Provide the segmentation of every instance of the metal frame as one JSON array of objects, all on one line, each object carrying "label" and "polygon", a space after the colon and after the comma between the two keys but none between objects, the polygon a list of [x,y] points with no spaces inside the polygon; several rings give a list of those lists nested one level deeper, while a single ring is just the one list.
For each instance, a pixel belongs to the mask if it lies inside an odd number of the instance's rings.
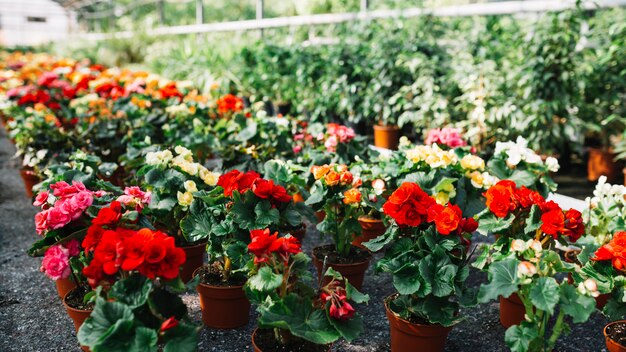
[{"label": "metal frame", "polygon": [[[147,34],[153,36],[194,34],[224,32],[259,30],[284,27],[309,26],[335,24],[363,20],[368,20],[398,18],[408,18],[429,15],[439,17],[477,16],[561,11],[575,6],[575,1],[510,1],[450,6],[431,9],[417,8],[368,11],[369,0],[360,0],[360,12],[329,14],[308,15],[272,18],[263,18],[263,0],[256,0],[257,17],[253,20],[234,21],[214,23],[201,23],[199,14],[196,16],[197,24],[191,25],[171,26],[167,27],[163,26],[147,30]],[[135,34],[132,30],[112,33],[89,33],[77,35],[81,38],[89,40],[102,40],[114,38],[131,38]],[[605,0],[603,1],[585,1],[582,6],[586,9],[593,9],[626,6],[626,0]],[[197,0],[199,5],[196,9],[202,8],[201,4],[202,0]],[[139,2],[144,3],[150,2],[145,0]],[[155,0],[160,2],[164,0]]]}]

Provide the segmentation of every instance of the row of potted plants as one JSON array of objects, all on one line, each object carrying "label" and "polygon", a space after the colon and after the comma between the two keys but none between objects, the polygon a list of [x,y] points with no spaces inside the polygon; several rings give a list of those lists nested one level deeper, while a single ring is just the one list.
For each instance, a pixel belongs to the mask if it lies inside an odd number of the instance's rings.
[{"label": "row of potted plants", "polygon": [[[146,79],[149,75],[55,61],[44,55],[42,65],[29,62],[9,70],[20,75],[7,80],[20,93],[7,100],[3,118],[23,157],[36,156],[42,178],[34,204],[42,208],[34,219],[40,238],[28,252],[45,257],[42,268],[61,288],[74,285],[80,287],[62,296],[77,308],[93,307],[92,319],[83,323],[78,342],[92,349],[105,349],[120,340],[129,346],[144,338],[152,346],[195,346],[198,330],[186,318],[184,304],[164,305],[162,299],[180,302],[175,294],[195,286],[200,296],[204,325],[217,328],[233,328],[248,324],[250,303],[257,305],[259,330],[253,336],[259,350],[313,343],[323,348],[340,338],[354,340],[362,328],[348,299],[358,304],[368,300],[359,290],[374,252],[385,249],[385,257],[375,264],[377,271],[391,273],[396,294],[385,300],[395,352],[420,344],[436,351],[442,349],[451,326],[461,321],[460,308],[502,297],[503,312],[510,301],[517,304],[518,316],[501,320],[510,327],[505,341],[512,350],[550,350],[565,328],[566,314],[576,323],[585,322],[594,309],[589,303],[594,297],[621,289],[620,235],[612,235],[624,230],[624,189],[600,183],[585,220],[577,210],[565,211],[544,197],[557,188],[549,174],[558,171],[558,160],[540,157],[522,140],[497,144],[493,155],[487,161],[474,153],[457,131],[434,131],[425,145],[415,145],[402,139],[396,152],[365,152],[361,141],[349,128],[339,125],[309,125],[294,118],[268,117],[234,96],[208,97],[192,91],[183,96],[178,83]],[[496,243],[483,249],[471,265],[489,273],[491,282],[478,291],[464,286],[473,257],[475,234],[500,235]],[[301,251],[299,240],[307,223],[313,223],[332,244],[314,249],[312,260],[319,276],[314,285],[306,270],[309,260]],[[69,107],[93,93],[98,96],[93,105],[110,109],[105,115],[79,115]],[[50,96],[62,83],[77,82],[75,97],[20,102],[25,95]],[[557,244],[581,243],[580,263],[562,262]],[[57,133],[68,151],[46,149],[35,141],[44,140],[50,131]],[[590,257],[597,267],[611,260],[616,271],[601,277],[584,268]],[[431,332],[418,342],[406,342],[416,328]],[[96,83],[81,86],[85,72],[96,75]],[[555,314],[558,323],[548,337],[546,322]],[[116,132],[103,136],[95,131],[110,128],[114,122]],[[612,307],[622,307],[621,296],[613,293]],[[122,130],[124,136],[119,145],[111,144]],[[560,273],[571,274],[571,279],[560,283]],[[39,117],[47,129],[30,124]],[[190,126],[184,116],[189,112],[194,116]],[[221,133],[229,138],[212,141]],[[54,77],[41,68],[53,68]]]}]

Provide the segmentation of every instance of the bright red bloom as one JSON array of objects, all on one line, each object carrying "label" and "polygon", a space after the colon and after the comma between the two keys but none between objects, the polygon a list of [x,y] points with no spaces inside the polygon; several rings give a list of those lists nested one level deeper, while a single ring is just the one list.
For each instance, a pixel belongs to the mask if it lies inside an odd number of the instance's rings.
[{"label": "bright red bloom", "polygon": [[347,298],[345,290],[339,286],[333,291],[329,292],[322,292],[321,297],[322,302],[330,302],[329,314],[333,319],[342,320],[348,320],[352,318],[355,313],[355,309],[347,302]]},{"label": "bright red bloom", "polygon": [[544,197],[539,194],[538,192],[531,190],[524,186],[523,186],[515,191],[515,199],[519,205],[523,208],[529,208],[535,204],[541,206],[545,201]]},{"label": "bright red bloom", "polygon": [[570,242],[575,242],[584,234],[585,230],[585,226],[582,218],[582,214],[578,211],[574,209],[569,209],[565,214],[564,230],[563,233],[565,236],[569,237]]},{"label": "bright red bloom", "polygon": [[168,99],[173,97],[181,99],[183,98],[183,94],[178,90],[175,82],[170,82],[163,87],[159,89],[158,93],[159,93],[161,99]]},{"label": "bright red bloom", "polygon": [[171,329],[176,327],[177,326],[178,326],[179,321],[173,316],[162,322],[160,329],[160,332],[164,332]]},{"label": "bright red bloom", "polygon": [[117,201],[113,201],[110,205],[111,206],[100,209],[96,217],[92,222],[92,224],[101,226],[112,225],[116,224],[121,218],[121,203]]},{"label": "bright red bloom", "polygon": [[81,245],[86,252],[90,252],[94,250],[96,246],[99,242],[102,236],[102,234],[105,230],[101,226],[97,225],[92,225],[87,229],[87,233]]},{"label": "bright red bloom", "polygon": [[487,190],[484,194],[486,201],[486,205],[495,216],[503,218],[516,209],[515,194],[515,183],[508,180],[502,180]]},{"label": "bright red bloom", "polygon": [[597,250],[594,255],[591,259],[595,261],[600,261],[611,260],[614,268],[621,271],[626,271],[626,232],[617,232],[609,243],[604,245]]},{"label": "bright red bloom", "polygon": [[273,252],[277,252],[281,254],[296,254],[302,252],[300,243],[295,237],[291,236],[281,237],[275,240],[273,244],[271,245],[270,250]]},{"label": "bright red bloom", "polygon": [[461,222],[462,216],[462,211],[457,205],[451,205],[444,208],[434,219],[436,226],[438,232],[443,235],[448,235],[458,230]]},{"label": "bright red bloom", "polygon": [[551,235],[555,239],[557,239],[559,233],[563,233],[565,229],[565,217],[562,210],[559,208],[548,211],[542,214],[541,219],[542,224],[540,229],[545,233]]},{"label": "bright red bloom", "polygon": [[243,193],[251,188],[256,179],[260,178],[259,174],[253,171],[249,171],[245,173],[241,173],[241,172],[237,170],[233,170],[229,172],[220,176],[218,180],[217,185],[224,189],[224,195],[229,197],[232,196],[232,192],[236,190],[240,193]]},{"label": "bright red bloom", "polygon": [[268,260],[267,255],[271,252],[271,248],[274,244],[277,239],[278,233],[270,234],[270,229],[266,229],[262,230],[252,230],[250,233],[251,241],[248,245],[248,251],[255,255],[255,263],[265,262]]},{"label": "bright red bloom", "polygon": [[436,203],[434,199],[424,192],[417,184],[405,182],[395,191],[392,194],[383,206],[383,212],[394,219],[399,226],[418,226],[427,220],[428,209]]},{"label": "bright red bloom", "polygon": [[217,107],[219,113],[236,112],[242,111],[244,107],[244,103],[242,99],[234,95],[231,94],[227,94],[217,100]]}]

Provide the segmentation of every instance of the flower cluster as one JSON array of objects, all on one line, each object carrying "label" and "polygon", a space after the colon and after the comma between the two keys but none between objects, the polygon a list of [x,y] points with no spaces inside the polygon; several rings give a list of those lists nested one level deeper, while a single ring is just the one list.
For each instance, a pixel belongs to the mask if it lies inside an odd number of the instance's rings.
[{"label": "flower cluster", "polygon": [[355,133],[353,129],[336,123],[329,123],[326,127],[326,133],[321,133],[317,135],[317,140],[323,143],[327,151],[332,152],[336,152],[338,144],[343,143],[347,143],[351,141],[355,137]]},{"label": "flower cluster", "polygon": [[418,145],[404,151],[406,158],[410,160],[414,163],[424,162],[432,168],[444,168],[458,163],[458,157],[452,150],[446,151],[441,149],[436,143],[432,145]]},{"label": "flower cluster", "polygon": [[[517,138],[516,142],[511,141],[505,142],[498,142],[496,143],[494,155],[506,155],[507,157],[506,162],[509,167],[514,167],[523,161],[529,164],[537,164],[544,165],[544,162],[540,156],[528,147],[528,141],[521,136]],[[545,165],[550,172],[557,172],[560,166],[557,159],[553,157],[548,157],[545,161]]]},{"label": "flower cluster", "polygon": [[218,113],[223,114],[231,113],[235,113],[241,111],[244,107],[244,103],[242,99],[234,95],[230,94],[226,94],[220,98],[216,101]]},{"label": "flower cluster", "polygon": [[427,136],[424,143],[427,145],[436,144],[440,145],[444,145],[450,148],[454,148],[466,146],[467,142],[463,138],[459,130],[455,128],[444,127],[440,129],[436,128],[432,129],[428,131]]},{"label": "flower cluster", "polygon": [[533,205],[538,206],[541,212],[541,230],[555,239],[560,235],[568,237],[571,242],[575,242],[584,234],[585,229],[581,213],[575,209],[571,209],[564,212],[554,201],[547,201],[537,192],[529,189],[523,186],[518,188],[513,181],[507,180],[502,180],[485,192],[486,205],[495,216],[500,218],[504,218],[511,214],[518,215],[528,213]]},{"label": "flower cluster", "polygon": [[272,204],[285,203],[292,200],[292,196],[289,195],[284,187],[275,184],[273,180],[268,180],[261,178],[259,174],[253,171],[250,171],[243,173],[238,170],[233,170],[221,176],[216,184],[223,188],[224,194],[225,196],[230,197],[235,190],[241,194],[242,194],[251,189],[255,195],[260,198],[269,200]]},{"label": "flower cluster", "polygon": [[136,186],[126,187],[124,190],[124,194],[118,197],[117,201],[129,208],[134,207],[139,213],[143,210],[145,206],[149,205],[151,201],[151,192],[143,192],[140,188]]},{"label": "flower cluster", "polygon": [[271,234],[269,229],[251,230],[250,235],[251,240],[248,246],[248,251],[254,255],[254,264],[266,263],[270,261],[274,254],[279,255],[285,263],[288,262],[290,255],[302,252],[300,244],[296,238],[290,235],[283,237],[278,237],[278,233]]},{"label": "flower cluster", "polygon": [[593,197],[586,198],[586,203],[590,204],[590,206],[594,208],[602,203],[606,203],[619,206],[621,208],[626,208],[626,186],[620,185],[612,185],[606,182],[608,177],[602,175],[598,180],[598,182],[593,192]]},{"label": "flower cluster", "polygon": [[180,266],[186,261],[185,251],[176,247],[174,238],[159,231],[155,231],[145,228],[138,230],[127,229],[116,224],[122,216],[122,208],[119,202],[115,201],[108,207],[102,208],[90,227],[82,245],[86,253],[94,253],[88,266],[83,269],[83,273],[92,287],[96,287],[104,280],[110,280],[121,271],[136,271],[150,279],[160,277],[169,280],[176,278],[179,274]]},{"label": "flower cluster", "polygon": [[385,214],[393,218],[398,225],[402,227],[418,227],[425,223],[434,223],[439,233],[443,235],[471,233],[477,229],[477,223],[471,218],[463,218],[461,209],[457,206],[452,204],[445,206],[437,203],[435,199],[422,190],[417,184],[413,183],[405,182],[395,191],[391,195],[382,207]]},{"label": "flower cluster", "polygon": [[54,245],[47,249],[44,255],[40,271],[45,273],[50,279],[54,280],[65,279],[69,277],[71,270],[69,261],[70,257],[77,256],[80,252],[80,246],[78,240],[72,240],[61,244]]},{"label": "flower cluster", "polygon": [[36,232],[41,235],[48,231],[62,228],[71,222],[80,218],[83,214],[92,204],[95,196],[98,197],[103,194],[100,192],[93,192],[87,189],[82,182],[73,181],[71,185],[63,181],[51,184],[50,188],[53,192],[52,196],[48,191],[44,191],[38,194],[33,205],[42,207],[42,211],[35,215]]},{"label": "flower cluster", "polygon": [[619,271],[626,272],[626,232],[617,232],[613,237],[610,242],[604,245],[597,250],[594,255],[591,259],[595,261],[602,261],[611,260],[613,267]]},{"label": "flower cluster", "polygon": [[362,196],[361,192],[357,189],[362,185],[362,181],[359,177],[355,178],[346,165],[331,164],[331,165],[312,166],[310,170],[316,180],[323,180],[323,184],[330,187],[351,187],[343,192],[343,204],[357,204],[361,202]]},{"label": "flower cluster", "polygon": [[356,311],[348,301],[346,292],[343,287],[336,285],[337,281],[333,281],[328,287],[323,288],[319,299],[325,304],[329,303],[329,314],[331,318],[344,321],[353,318]]}]

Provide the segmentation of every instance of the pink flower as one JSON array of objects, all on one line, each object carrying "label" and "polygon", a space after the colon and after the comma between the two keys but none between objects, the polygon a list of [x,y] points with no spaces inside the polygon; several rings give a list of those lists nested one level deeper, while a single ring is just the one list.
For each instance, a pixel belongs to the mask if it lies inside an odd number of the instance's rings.
[{"label": "pink flower", "polygon": [[302,134],[298,134],[294,135],[294,141],[300,140],[304,139],[304,134],[300,133]]},{"label": "pink flower", "polygon": [[84,191],[89,192],[86,188],[82,182],[73,181],[71,185],[63,181],[61,181],[51,185],[50,187],[53,191],[53,194],[58,197],[63,198],[71,197],[73,194]]},{"label": "pink flower", "polygon": [[455,128],[445,127],[441,129],[431,129],[428,133],[425,142],[426,145],[435,144],[445,145],[451,148],[461,147],[467,145],[466,141],[462,137],[459,130]]},{"label": "pink flower", "polygon": [[149,204],[151,200],[151,192],[143,192],[140,188],[136,186],[126,187],[124,191],[124,195],[119,196],[116,200],[125,205],[135,206],[137,211],[141,211],[145,205]]},{"label": "pink flower", "polygon": [[47,191],[41,191],[37,196],[34,202],[33,203],[34,206],[41,206],[47,202],[49,196],[49,192]]},{"label": "pink flower", "polygon": [[58,77],[58,75],[53,72],[43,72],[45,73],[41,74],[37,82],[38,85],[46,87],[51,85]]},{"label": "pink flower", "polygon": [[100,190],[95,192],[94,191],[93,195],[98,198],[103,196],[106,195],[107,192],[103,190]]},{"label": "pink flower", "polygon": [[61,209],[65,213],[69,215],[72,220],[78,219],[84,212],[93,202],[93,197],[90,192],[86,191],[87,192],[80,192],[75,194],[70,198],[63,198],[55,203],[55,208]]},{"label": "pink flower", "polygon": [[53,280],[65,279],[69,277],[71,269],[69,263],[69,250],[59,245],[55,245],[50,247],[45,253],[40,270]]},{"label": "pink flower", "polygon": [[297,145],[293,147],[293,151],[294,153],[298,153],[301,152],[302,148],[301,146]]},{"label": "pink flower", "polygon": [[59,207],[55,207],[48,210],[47,215],[47,222],[48,228],[53,229],[57,229],[61,228],[69,223],[72,219],[70,215],[64,211]]},{"label": "pink flower", "polygon": [[37,234],[41,235],[44,231],[48,229],[47,219],[48,215],[48,210],[43,210],[35,215],[35,222],[36,230]]},{"label": "pink flower", "polygon": [[325,146],[327,151],[331,152],[335,152],[337,144],[338,144],[337,137],[333,135],[334,136],[331,136],[325,141],[324,146]]},{"label": "pink flower", "polygon": [[80,252],[81,249],[80,244],[76,239],[73,239],[63,244],[64,248],[66,248],[70,257],[77,256]]}]

